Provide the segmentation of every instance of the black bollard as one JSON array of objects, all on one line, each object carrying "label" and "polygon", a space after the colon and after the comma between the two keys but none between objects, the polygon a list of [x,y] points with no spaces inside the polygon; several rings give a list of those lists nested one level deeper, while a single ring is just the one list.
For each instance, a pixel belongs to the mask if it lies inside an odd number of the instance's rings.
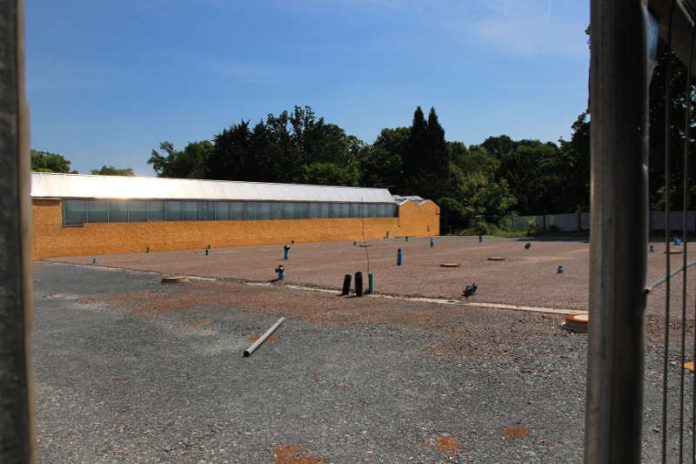
[{"label": "black bollard", "polygon": [[355,290],[356,296],[361,297],[363,296],[363,283],[362,272],[356,272],[355,275]]},{"label": "black bollard", "polygon": [[350,291],[351,282],[352,278],[351,274],[345,274],[343,284],[342,291],[341,295],[344,296],[349,295]]}]

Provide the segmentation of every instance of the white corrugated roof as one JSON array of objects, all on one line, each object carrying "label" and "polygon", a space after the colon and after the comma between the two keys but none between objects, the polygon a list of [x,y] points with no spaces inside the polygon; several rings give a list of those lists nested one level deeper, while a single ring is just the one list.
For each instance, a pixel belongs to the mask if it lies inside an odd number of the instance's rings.
[{"label": "white corrugated roof", "polygon": [[415,195],[393,195],[393,198],[396,203],[401,204],[405,203],[407,201],[414,201],[418,203],[419,205],[426,201],[425,199],[419,196]]},{"label": "white corrugated roof", "polygon": [[32,189],[31,194],[33,198],[75,198],[120,199],[229,200],[303,201],[331,202],[395,203],[388,189],[289,184],[162,178],[154,177],[137,177],[42,173],[34,172],[32,176]]}]

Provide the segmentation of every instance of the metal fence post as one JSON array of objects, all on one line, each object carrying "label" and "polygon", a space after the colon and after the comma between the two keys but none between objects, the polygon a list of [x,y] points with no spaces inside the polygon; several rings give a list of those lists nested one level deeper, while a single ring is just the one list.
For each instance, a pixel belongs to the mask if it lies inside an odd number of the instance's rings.
[{"label": "metal fence post", "polygon": [[28,122],[24,83],[23,0],[0,0],[0,109],[0,462],[10,464],[35,462],[33,423],[33,412],[32,383],[29,366],[30,362],[31,288],[30,193]]},{"label": "metal fence post", "polygon": [[590,69],[591,155],[592,189],[591,194],[590,311],[585,449],[585,463],[639,463],[641,454],[642,391],[644,363],[643,325],[646,297],[642,291],[645,285],[648,214],[647,157],[648,153],[648,81],[647,1],[591,0],[591,64]]}]

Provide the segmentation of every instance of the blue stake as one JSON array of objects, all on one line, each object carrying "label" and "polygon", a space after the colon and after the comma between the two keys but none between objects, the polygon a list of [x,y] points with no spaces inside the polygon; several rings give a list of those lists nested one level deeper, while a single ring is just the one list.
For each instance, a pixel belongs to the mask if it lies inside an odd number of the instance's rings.
[{"label": "blue stake", "polygon": [[403,261],[403,252],[401,248],[400,247],[397,251],[397,266],[401,266]]},{"label": "blue stake", "polygon": [[564,271],[564,269],[562,265],[559,265],[557,271],[558,274],[562,274]]},{"label": "blue stake", "polygon": [[483,236],[480,234],[479,233],[478,239],[479,243],[482,243],[483,241]]},{"label": "blue stake", "polygon": [[434,245],[435,243],[433,238],[431,238],[430,241],[430,247],[434,247]]},{"label": "blue stake", "polygon": [[96,264],[97,263],[97,259],[95,258],[92,259],[92,264]]},{"label": "blue stake", "polygon": [[284,260],[288,260],[289,256],[289,251],[291,247],[288,245],[284,245],[284,253],[283,258]]}]

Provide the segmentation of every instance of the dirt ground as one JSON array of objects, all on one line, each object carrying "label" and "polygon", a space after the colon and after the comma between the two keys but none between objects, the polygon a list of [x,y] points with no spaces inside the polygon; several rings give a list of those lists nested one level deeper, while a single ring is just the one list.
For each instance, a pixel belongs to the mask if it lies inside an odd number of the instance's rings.
[{"label": "dirt ground", "polygon": [[[43,462],[343,463],[464,462],[489,463],[582,462],[587,335],[562,330],[563,309],[587,307],[588,244],[576,241],[534,241],[528,251],[521,240],[438,238],[431,249],[429,240],[381,241],[364,248],[350,243],[294,244],[288,261],[282,261],[282,247],[254,247],[220,250],[101,256],[93,266],[91,257],[67,258],[35,263],[36,330],[33,336],[40,455]],[[659,455],[664,287],[650,295],[645,376],[644,462],[655,462]],[[676,453],[679,379],[679,324],[672,323],[669,357],[669,454]],[[367,271],[366,254],[380,294],[400,297],[339,297],[338,292],[344,272]],[[540,313],[493,307],[435,303],[412,296],[459,299],[462,287],[475,279],[480,290],[469,302],[560,308],[559,313]],[[241,358],[241,352],[281,315],[288,321],[250,358]],[[662,276],[665,256],[659,243],[649,255],[649,283]],[[160,284],[161,275],[200,276],[186,284]],[[286,265],[287,281],[271,284],[277,264]],[[680,278],[673,285],[673,315],[678,312]],[[396,248],[405,250],[404,266],[396,266]],[[460,268],[440,268],[441,262],[460,262]],[[505,257],[505,261],[488,261],[491,256]],[[672,257],[675,269],[683,256]],[[692,322],[686,340],[692,343]]]},{"label": "dirt ground", "polygon": [[[345,274],[363,271],[366,285],[368,271],[374,274],[376,292],[380,294],[460,299],[466,285],[475,282],[479,286],[476,295],[466,301],[564,309],[586,310],[588,306],[589,244],[581,240],[533,240],[485,238],[482,244],[474,237],[437,237],[430,248],[430,239],[419,238],[373,241],[365,243],[341,242],[291,244],[289,260],[283,261],[283,246],[244,247],[210,250],[208,255],[202,250],[97,256],[97,265],[135,270],[256,282],[268,282],[276,278],[275,267],[281,263],[286,269],[285,283],[340,290]],[[654,252],[648,254],[648,285],[664,275],[665,264],[664,243],[654,243]],[[665,305],[665,285],[650,294],[648,300],[648,315],[661,318]],[[672,280],[672,318],[680,316],[682,280],[678,278]],[[90,265],[94,257],[67,257],[51,261]],[[684,254],[672,254],[671,259],[672,270],[681,267]],[[696,294],[696,281],[688,287],[689,308],[693,308],[693,299]],[[397,249],[402,249],[404,258],[401,266],[396,265]],[[689,259],[696,257],[696,246],[689,249]],[[444,263],[459,263],[457,268],[440,267]],[[689,310],[687,316],[693,320],[693,310]],[[680,252],[683,247],[672,247],[673,251]],[[564,266],[562,275],[557,272],[559,266]],[[501,261],[488,260],[496,257],[505,258]]]},{"label": "dirt ground", "polygon": [[[580,461],[581,437],[563,432],[563,423],[582,428],[583,373],[575,368],[583,363],[585,338],[559,329],[560,316],[508,313],[502,317],[489,310],[388,299],[341,297],[327,293],[296,290],[281,286],[251,286],[233,282],[194,281],[183,285],[160,285],[158,276],[55,264],[35,265],[37,320],[34,346],[41,458],[46,462],[141,462],[338,463],[543,462],[552,456],[564,462]],[[248,359],[240,353],[281,314],[288,319],[264,345]],[[517,428],[529,432],[511,434]],[[560,388],[564,395],[550,394]]]}]

